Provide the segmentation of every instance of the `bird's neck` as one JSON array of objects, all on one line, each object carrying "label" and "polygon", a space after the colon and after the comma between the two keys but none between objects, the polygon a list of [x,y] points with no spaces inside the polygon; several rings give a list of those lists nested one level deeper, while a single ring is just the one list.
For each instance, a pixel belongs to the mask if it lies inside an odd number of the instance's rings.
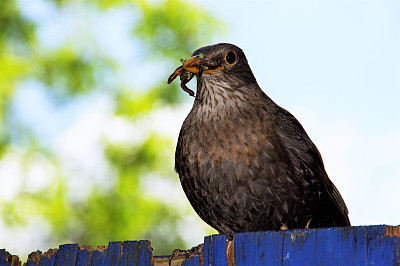
[{"label": "bird's neck", "polygon": [[228,83],[220,80],[216,80],[208,77],[205,77],[198,81],[196,97],[195,101],[194,106],[201,109],[203,114],[211,114],[217,112],[221,114],[234,105],[236,105],[235,100],[231,97],[235,93]]},{"label": "bird's neck", "polygon": [[255,107],[251,104],[255,102],[250,97],[258,97],[257,94],[264,94],[259,88],[257,84],[244,87],[237,86],[233,87],[231,82],[226,81],[209,76],[205,76],[198,80],[198,81],[196,98],[192,110],[192,115],[202,120],[202,121],[210,119],[227,120],[239,117],[245,112]]}]

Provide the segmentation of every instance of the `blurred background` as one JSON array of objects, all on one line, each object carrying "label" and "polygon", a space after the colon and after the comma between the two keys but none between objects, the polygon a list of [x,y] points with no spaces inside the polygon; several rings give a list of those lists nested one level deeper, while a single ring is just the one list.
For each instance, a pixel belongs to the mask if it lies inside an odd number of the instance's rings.
[{"label": "blurred background", "polygon": [[[0,0],[0,247],[25,259],[29,252],[39,249],[43,251],[67,243],[98,246],[113,241],[150,239],[155,254],[170,254],[174,248],[186,249],[203,242],[203,236],[217,232],[201,221],[191,208],[180,186],[178,177],[174,172],[174,151],[180,127],[193,102],[193,98],[180,90],[178,80],[167,86],[167,78],[180,63],[179,58],[188,58],[193,50],[205,45],[220,42],[232,42],[243,49],[261,87],[271,98],[298,118],[321,152],[329,175],[346,201],[353,225],[400,224],[400,80],[400,2],[364,0],[350,1],[213,1],[67,0]],[[194,91],[196,81],[188,84]]]}]

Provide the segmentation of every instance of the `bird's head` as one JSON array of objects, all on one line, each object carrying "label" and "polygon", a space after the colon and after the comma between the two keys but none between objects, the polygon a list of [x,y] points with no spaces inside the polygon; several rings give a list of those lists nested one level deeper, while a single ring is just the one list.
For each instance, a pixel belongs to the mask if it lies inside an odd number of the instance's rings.
[{"label": "bird's head", "polygon": [[256,84],[256,80],[249,66],[244,52],[238,47],[232,44],[226,43],[218,43],[220,44],[211,45],[199,48],[193,52],[191,58],[182,61],[182,65],[176,69],[174,73],[169,77],[168,84],[179,75],[181,78],[181,87],[191,95],[194,96],[193,92],[184,85],[195,75],[198,77],[198,82],[203,83],[211,82],[215,84],[229,84],[233,88],[238,88],[251,85]]},{"label": "bird's head", "polygon": [[[196,74],[200,72],[194,68],[200,69],[205,67],[202,65],[202,60],[196,60],[196,58],[203,58],[206,67],[202,74],[207,74],[220,76],[221,75],[231,75],[243,71],[243,67],[244,68],[251,71],[248,65],[247,60],[242,50],[238,47],[232,44],[226,43],[218,43],[220,44],[211,45],[199,48],[192,53],[192,57],[186,61],[188,64],[182,66],[188,71]],[[207,62],[213,62],[214,65],[207,66]]]}]

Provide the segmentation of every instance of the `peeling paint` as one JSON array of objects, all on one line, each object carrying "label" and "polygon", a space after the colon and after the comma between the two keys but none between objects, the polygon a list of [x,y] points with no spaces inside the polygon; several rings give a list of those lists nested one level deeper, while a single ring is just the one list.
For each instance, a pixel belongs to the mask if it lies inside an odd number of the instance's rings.
[{"label": "peeling paint", "polygon": [[289,259],[290,256],[289,251],[283,259],[285,260]]},{"label": "peeling paint", "polygon": [[297,237],[304,237],[305,235],[305,233],[303,232],[294,232],[296,233],[291,233],[291,237],[293,244],[294,242],[295,241]]},{"label": "peeling paint", "polygon": [[385,226],[385,236],[393,237],[395,236],[399,238],[400,238],[400,226]]}]

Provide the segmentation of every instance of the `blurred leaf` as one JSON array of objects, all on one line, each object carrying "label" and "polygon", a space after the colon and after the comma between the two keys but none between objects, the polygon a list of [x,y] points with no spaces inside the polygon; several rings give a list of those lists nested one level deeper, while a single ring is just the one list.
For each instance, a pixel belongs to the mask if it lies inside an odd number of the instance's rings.
[{"label": "blurred leaf", "polygon": [[96,85],[95,72],[102,67],[110,67],[111,65],[107,65],[107,62],[98,57],[94,59],[86,58],[78,54],[70,48],[64,47],[64,48],[42,54],[37,57],[35,61],[36,67],[34,71],[34,76],[38,79],[44,82],[47,87],[51,89],[52,94],[59,99],[71,97],[71,96],[85,94],[93,90]]},{"label": "blurred leaf", "polygon": [[145,92],[126,90],[121,91],[116,97],[117,105],[116,115],[120,115],[128,117],[132,119],[136,118],[140,115],[144,115],[150,112],[155,109],[160,108],[166,105],[175,105],[181,102],[182,98],[187,95],[181,91],[180,87],[175,84],[168,86],[165,81],[156,85]]},{"label": "blurred leaf", "polygon": [[0,54],[0,106],[0,123],[4,122],[3,121],[3,116],[5,113],[7,108],[6,108],[9,103],[12,96],[13,96],[16,84],[27,71],[29,67],[29,63],[25,60],[10,53],[5,52]]},{"label": "blurred leaf", "polygon": [[124,90],[118,94],[116,98],[117,106],[116,115],[123,115],[129,117],[133,119],[137,117],[140,114],[148,114],[154,107],[155,103],[157,99],[155,94],[150,92],[146,92],[132,91]]},{"label": "blurred leaf", "polygon": [[159,57],[164,57],[177,62],[181,57],[189,57],[195,48],[206,45],[212,35],[223,26],[222,22],[216,19],[210,14],[192,4],[187,3],[175,0],[168,0],[151,5],[144,1],[140,1],[141,8],[143,13],[142,18],[134,27],[133,33],[141,39],[147,49],[147,53],[151,58],[155,59]]},{"label": "blurred leaf", "polygon": [[20,48],[21,45],[26,49],[33,40],[34,36],[34,25],[26,19],[22,17],[18,9],[17,5],[15,1],[5,0],[0,2],[0,53],[4,48],[7,44],[10,49]]}]

